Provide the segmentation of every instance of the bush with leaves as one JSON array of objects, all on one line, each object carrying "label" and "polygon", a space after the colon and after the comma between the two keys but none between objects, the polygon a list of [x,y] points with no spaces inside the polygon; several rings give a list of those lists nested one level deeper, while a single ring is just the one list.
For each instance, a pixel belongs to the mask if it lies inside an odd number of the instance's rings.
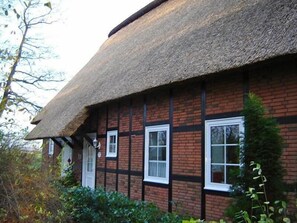
[{"label": "bush with leaves", "polygon": [[[70,164],[63,170],[64,174],[59,180],[58,178],[57,185],[59,187],[64,187],[65,189],[77,186],[79,186],[79,183],[76,178],[75,174],[73,170],[73,167],[74,163]],[[60,162],[61,164],[61,161]]]},{"label": "bush with leaves", "polygon": [[280,223],[280,222],[291,223],[290,218],[287,217],[287,204],[285,201],[277,200],[273,202],[268,200],[266,187],[268,182],[267,178],[263,174],[262,169],[260,164],[251,161],[251,170],[253,175],[253,179],[257,185],[258,189],[250,187],[246,192],[246,196],[250,201],[251,207],[250,211],[242,210],[235,215],[236,222],[250,223],[254,222],[263,223],[275,223],[273,222]]},{"label": "bush with leaves", "polygon": [[40,151],[32,152],[24,152],[14,143],[8,143],[3,139],[7,138],[2,131],[0,141],[0,211],[0,222],[8,222],[12,223],[17,222],[67,222],[67,216],[63,215],[63,207],[59,199],[60,194],[54,186],[52,182],[55,180],[54,175],[48,174],[48,172],[41,171],[41,155]]},{"label": "bush with leaves", "polygon": [[122,194],[117,192],[106,192],[101,188],[93,190],[89,188],[81,187],[75,187],[66,191],[62,197],[64,205],[68,213],[75,222],[86,223],[93,223],[97,222],[104,223],[111,223],[115,222],[120,223],[141,223],[145,222],[156,223],[160,222],[169,223],[181,222],[181,218],[177,215],[163,212],[157,207],[154,204],[140,201],[132,201]]}]

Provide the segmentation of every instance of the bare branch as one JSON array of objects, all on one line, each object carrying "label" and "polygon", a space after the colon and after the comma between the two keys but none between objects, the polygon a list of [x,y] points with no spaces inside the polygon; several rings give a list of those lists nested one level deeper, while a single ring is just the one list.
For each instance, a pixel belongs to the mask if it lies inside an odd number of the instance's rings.
[{"label": "bare branch", "polygon": [[[20,104],[29,105],[29,107],[33,108],[36,111],[40,110],[42,107],[37,105],[29,100],[25,97],[22,95],[17,94],[16,92],[12,92],[11,95],[13,95],[16,100],[17,98],[17,102],[16,105]],[[29,110],[29,109],[24,106],[24,108]]]},{"label": "bare branch", "polygon": [[[24,107],[30,114],[32,109],[37,111],[41,107],[27,97],[29,95],[35,90],[53,90],[55,89],[45,87],[45,83],[53,83],[63,81],[60,73],[45,71],[38,67],[38,64],[44,64],[44,60],[54,56],[50,54],[50,49],[44,46],[41,38],[37,37],[36,33],[32,32],[35,28],[56,22],[49,17],[53,10],[48,10],[40,0],[31,0],[24,3],[23,0],[19,0],[19,2],[23,7],[22,11],[12,13],[12,14],[16,13],[18,17],[18,27],[19,31],[14,33],[14,35],[20,35],[19,38],[14,38],[17,42],[13,45],[6,48],[10,49],[0,54],[0,56],[5,62],[0,64],[7,74],[5,78],[5,85],[2,96],[0,98],[0,117],[1,117],[5,109],[11,109],[13,105],[16,107],[20,105]],[[12,89],[13,84],[18,86]]]}]

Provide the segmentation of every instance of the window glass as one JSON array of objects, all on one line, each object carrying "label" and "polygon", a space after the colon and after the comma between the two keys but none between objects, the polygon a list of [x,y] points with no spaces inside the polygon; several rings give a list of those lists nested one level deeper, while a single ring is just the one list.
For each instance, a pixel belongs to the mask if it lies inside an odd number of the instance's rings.
[{"label": "window glass", "polygon": [[224,128],[220,126],[213,126],[215,127],[211,127],[211,143],[214,144],[223,144],[224,142]]},{"label": "window glass", "polygon": [[157,136],[158,132],[150,132],[149,135],[149,140],[150,138],[149,142],[150,146],[156,146],[157,144]]},{"label": "window glass", "polygon": [[94,163],[93,158],[93,148],[90,146],[88,146],[87,155],[87,172],[92,172],[93,170],[93,161]]},{"label": "window glass", "polygon": [[49,139],[48,144],[48,152],[49,156],[52,156],[54,153],[54,141],[51,139]]},{"label": "window glass", "polygon": [[234,164],[238,164],[239,162],[239,147],[238,145],[236,146],[226,146],[227,159],[227,163]]},{"label": "window glass", "polygon": [[158,133],[158,145],[166,145],[166,131],[161,131],[159,132]]},{"label": "window glass", "polygon": [[156,147],[150,147],[149,150],[149,159],[150,161],[155,160],[157,160],[158,155],[157,154],[158,148]]},{"label": "window glass", "polygon": [[166,161],[166,147],[159,147],[158,150],[159,154],[158,155],[158,160],[162,161]]},{"label": "window glass", "polygon": [[145,145],[145,181],[148,181],[160,183],[168,183],[169,169],[169,138],[168,140],[169,134],[169,125],[163,125],[157,126],[147,127],[145,132],[146,136]]},{"label": "window glass", "polygon": [[207,120],[205,125],[206,131],[205,147],[206,151],[205,174],[206,181],[205,184],[205,188],[209,189],[222,190],[227,191],[232,183],[232,179],[239,173],[240,169],[240,135],[243,131],[243,117],[235,117],[237,118],[232,118],[212,120]]},{"label": "window glass", "polygon": [[211,165],[211,170],[212,182],[219,183],[224,183],[224,166],[220,165]]},{"label": "window glass", "polygon": [[224,163],[224,147],[222,146],[212,146],[211,149],[211,162],[214,163]]},{"label": "window glass", "polygon": [[239,142],[239,125],[229,125],[231,126],[226,126],[225,129],[226,140],[226,144],[238,144]]},{"label": "window glass", "polygon": [[238,176],[240,172],[240,170],[238,166],[227,166],[226,169],[227,175],[226,173],[227,177],[226,182],[228,184],[232,184],[235,182],[233,182],[235,178],[235,176]]}]

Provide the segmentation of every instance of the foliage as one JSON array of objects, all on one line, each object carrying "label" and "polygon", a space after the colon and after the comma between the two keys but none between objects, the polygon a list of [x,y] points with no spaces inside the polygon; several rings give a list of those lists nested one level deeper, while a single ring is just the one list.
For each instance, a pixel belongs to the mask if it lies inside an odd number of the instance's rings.
[{"label": "foliage", "polygon": [[[203,220],[198,220],[200,219],[196,220],[192,218],[189,220],[182,220],[182,223],[207,223],[207,222]],[[222,218],[219,222],[215,221],[208,221],[208,223],[226,223]]]},{"label": "foliage", "polygon": [[[28,129],[27,128],[23,129],[20,129],[20,126],[16,125],[16,123],[11,123],[9,124],[0,122],[0,145],[0,149],[4,149],[19,148],[31,150],[36,150],[37,146],[33,143],[29,143],[29,142],[24,140],[24,135],[25,137],[28,133]],[[1,125],[6,125],[4,128]],[[8,131],[11,127],[12,130]]]},{"label": "foliage", "polygon": [[249,200],[245,195],[244,192],[249,190],[249,188],[255,188],[255,190],[261,189],[254,179],[253,173],[249,166],[251,161],[253,161],[260,164],[263,172],[267,179],[266,190],[266,195],[269,200],[284,200],[284,194],[283,175],[284,171],[281,162],[281,157],[283,145],[283,141],[278,127],[276,122],[272,117],[268,116],[260,98],[253,94],[249,94],[244,106],[243,114],[244,116],[244,125],[245,129],[241,155],[243,165],[241,169],[241,173],[233,181],[235,182],[232,189],[235,200],[226,211],[227,216],[233,217],[235,213],[241,210],[249,210],[251,207]]},{"label": "foliage", "polygon": [[66,188],[70,188],[72,187],[79,186],[79,183],[76,178],[74,173],[73,168],[74,163],[71,163],[64,171],[65,175],[61,177],[58,181],[59,186]]},{"label": "foliage", "polygon": [[62,197],[67,212],[75,222],[85,223],[100,222],[104,223],[121,222],[126,223],[130,222],[137,223],[148,222],[152,223],[156,222],[168,222],[172,223],[181,221],[180,217],[174,214],[164,213],[152,203],[130,200],[125,196],[117,192],[106,192],[101,188],[94,190],[83,187],[74,187],[66,191]]},{"label": "foliage", "polygon": [[251,162],[252,171],[253,175],[253,179],[258,185],[258,191],[254,188],[250,188],[246,191],[246,195],[251,202],[252,208],[250,212],[243,210],[237,213],[235,216],[236,221],[240,223],[242,222],[253,223],[251,222],[265,223],[269,223],[280,222],[291,223],[290,219],[286,216],[287,206],[286,202],[277,200],[278,201],[271,202],[268,200],[267,193],[266,189],[267,179],[262,172],[261,165],[253,162]]},{"label": "foliage", "polygon": [[41,155],[39,151],[31,152],[27,152],[21,151],[19,147],[11,146],[11,145],[7,148],[0,147],[0,222],[62,222],[66,222],[66,218],[63,211],[63,207],[59,199],[59,193],[53,185],[52,182],[54,180],[53,175],[49,175],[47,172],[41,171]]}]

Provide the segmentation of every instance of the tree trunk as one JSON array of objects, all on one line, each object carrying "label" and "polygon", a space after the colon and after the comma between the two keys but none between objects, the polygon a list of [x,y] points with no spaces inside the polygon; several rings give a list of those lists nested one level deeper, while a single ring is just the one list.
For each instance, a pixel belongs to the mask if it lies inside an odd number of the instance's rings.
[{"label": "tree trunk", "polygon": [[2,117],[3,113],[7,108],[7,105],[9,101],[9,96],[14,75],[19,62],[22,55],[23,46],[25,41],[28,30],[28,26],[26,26],[22,37],[22,40],[19,46],[18,53],[14,60],[14,62],[12,66],[9,74],[7,78],[4,90],[3,95],[1,99],[0,106],[0,118]]}]

